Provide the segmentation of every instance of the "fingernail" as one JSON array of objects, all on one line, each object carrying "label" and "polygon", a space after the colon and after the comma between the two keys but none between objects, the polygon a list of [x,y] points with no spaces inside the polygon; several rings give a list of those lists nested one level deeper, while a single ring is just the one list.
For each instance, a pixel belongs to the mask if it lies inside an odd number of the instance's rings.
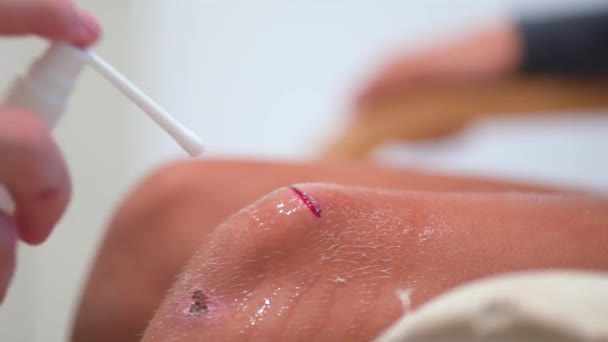
[{"label": "fingernail", "polygon": [[99,36],[101,32],[101,28],[96,18],[88,11],[84,9],[79,9],[79,13],[80,27],[78,31],[79,41],[84,45],[90,44],[96,40]]}]

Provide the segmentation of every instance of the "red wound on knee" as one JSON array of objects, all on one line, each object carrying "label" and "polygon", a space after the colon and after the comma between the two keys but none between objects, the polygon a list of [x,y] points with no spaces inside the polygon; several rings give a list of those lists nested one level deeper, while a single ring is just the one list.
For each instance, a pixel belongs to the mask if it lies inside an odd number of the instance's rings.
[{"label": "red wound on knee", "polygon": [[307,207],[315,216],[320,218],[321,216],[321,209],[318,205],[314,200],[314,199],[304,192],[294,186],[290,186],[290,188]]}]

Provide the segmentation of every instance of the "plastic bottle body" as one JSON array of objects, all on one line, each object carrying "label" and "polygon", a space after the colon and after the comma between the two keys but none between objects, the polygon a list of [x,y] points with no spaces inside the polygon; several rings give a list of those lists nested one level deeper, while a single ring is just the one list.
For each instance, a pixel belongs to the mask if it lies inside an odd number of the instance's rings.
[{"label": "plastic bottle body", "polygon": [[[28,110],[36,115],[51,129],[55,127],[65,111],[71,94],[82,70],[87,61],[87,56],[84,51],[64,43],[53,43],[30,67],[25,75],[16,77],[5,94],[3,105]],[[14,204],[10,195],[4,185],[0,184],[0,210],[11,215],[14,211]]]}]

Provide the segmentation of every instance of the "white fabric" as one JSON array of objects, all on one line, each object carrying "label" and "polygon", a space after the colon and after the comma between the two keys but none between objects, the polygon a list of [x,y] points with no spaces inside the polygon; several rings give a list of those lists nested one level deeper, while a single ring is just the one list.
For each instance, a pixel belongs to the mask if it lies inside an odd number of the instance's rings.
[{"label": "white fabric", "polygon": [[430,342],[493,341],[507,342],[550,341],[554,342],[571,341],[591,341],[595,342],[608,341],[608,274],[603,273],[546,271],[542,272],[513,274],[475,282],[456,289],[436,298],[410,314],[406,312],[403,317],[378,338],[375,342]]}]

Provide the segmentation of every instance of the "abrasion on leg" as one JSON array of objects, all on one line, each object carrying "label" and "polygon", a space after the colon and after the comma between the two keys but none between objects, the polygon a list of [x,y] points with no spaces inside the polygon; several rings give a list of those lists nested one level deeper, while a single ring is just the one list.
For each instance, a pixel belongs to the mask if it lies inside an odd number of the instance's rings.
[{"label": "abrasion on leg", "polygon": [[207,302],[209,298],[202,290],[195,290],[192,294],[192,301],[186,313],[192,316],[199,316],[207,312],[208,308]]}]

